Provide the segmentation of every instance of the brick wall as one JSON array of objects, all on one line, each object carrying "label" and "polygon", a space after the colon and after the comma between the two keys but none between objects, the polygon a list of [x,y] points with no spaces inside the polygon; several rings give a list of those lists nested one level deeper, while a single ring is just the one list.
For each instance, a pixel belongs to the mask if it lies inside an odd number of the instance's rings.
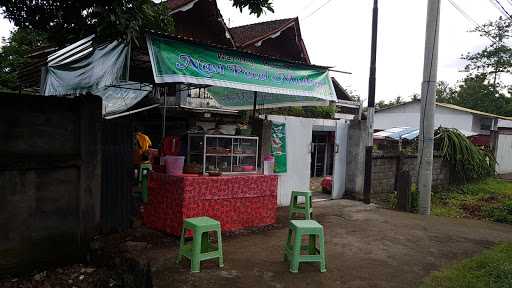
[{"label": "brick wall", "polygon": [[[399,156],[395,155],[385,155],[383,156],[378,156],[374,157],[372,167],[372,195],[376,196],[394,191],[395,180],[395,176],[397,172],[397,168]],[[433,166],[433,185],[445,185],[449,184],[449,168],[446,162],[435,156]],[[412,177],[412,182],[416,183],[417,167],[417,156],[405,156],[400,162],[400,166],[409,171]]]}]

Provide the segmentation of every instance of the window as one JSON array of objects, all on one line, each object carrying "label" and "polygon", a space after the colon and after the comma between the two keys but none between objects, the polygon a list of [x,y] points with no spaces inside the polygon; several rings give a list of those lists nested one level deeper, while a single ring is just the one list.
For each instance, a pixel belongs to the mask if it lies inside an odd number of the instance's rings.
[{"label": "window", "polygon": [[487,131],[491,130],[492,126],[493,119],[491,118],[481,118],[480,121],[480,130],[484,130]]}]

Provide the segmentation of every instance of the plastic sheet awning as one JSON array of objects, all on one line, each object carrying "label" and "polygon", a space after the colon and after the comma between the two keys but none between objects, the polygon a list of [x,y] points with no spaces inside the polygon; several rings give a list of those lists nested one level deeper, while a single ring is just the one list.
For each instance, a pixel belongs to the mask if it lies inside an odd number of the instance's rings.
[{"label": "plastic sheet awning", "polygon": [[175,39],[163,38],[153,35],[147,35],[147,41],[154,77],[155,83],[188,83],[212,86],[208,92],[224,107],[231,107],[242,109],[253,101],[255,90],[259,99],[266,99],[271,107],[297,105],[305,103],[320,102],[337,101],[328,69],[324,67],[288,62],[231,49],[207,46]]},{"label": "plastic sheet awning", "polygon": [[132,107],[152,90],[151,85],[127,81],[128,75],[128,59],[129,47],[125,42],[116,41],[95,47],[91,44],[94,37],[90,36],[49,56],[47,69],[43,76],[41,87],[42,95],[75,95],[90,92],[101,97],[103,101],[103,115],[109,115],[122,112]]},{"label": "plastic sheet awning", "polygon": [[[374,139],[383,139],[402,140],[406,139],[407,140],[412,140],[418,137],[419,133],[419,128],[403,127],[395,127],[374,133]],[[462,134],[467,137],[475,136],[477,133],[461,130],[457,130]]]},{"label": "plastic sheet awning", "polygon": [[414,139],[418,136],[419,132],[420,131],[416,128],[406,127],[396,127],[388,129],[378,132],[374,133],[374,139],[391,139],[396,140],[405,139],[410,140]]}]

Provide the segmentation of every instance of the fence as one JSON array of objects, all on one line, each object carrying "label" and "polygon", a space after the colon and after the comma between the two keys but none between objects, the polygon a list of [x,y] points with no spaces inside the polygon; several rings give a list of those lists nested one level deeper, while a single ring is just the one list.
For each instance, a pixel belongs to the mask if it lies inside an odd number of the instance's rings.
[{"label": "fence", "polygon": [[[402,169],[409,171],[412,177],[412,183],[416,183],[417,171],[417,159],[416,155],[408,155],[400,157],[401,156],[394,154],[396,155],[382,155],[374,156],[372,164],[372,197],[377,197],[378,199],[380,195],[394,191],[396,187],[395,188],[396,177],[400,170]],[[449,165],[441,158],[435,156],[433,164],[432,183],[434,186],[439,185],[445,185],[449,184]]]},{"label": "fence", "polygon": [[100,218],[101,166],[101,121],[101,98],[89,95],[74,98],[54,97],[1,93],[2,105],[0,105],[0,138],[3,142],[0,146],[0,275],[27,271],[45,264],[73,261],[82,256],[88,245],[88,241],[95,231]]}]

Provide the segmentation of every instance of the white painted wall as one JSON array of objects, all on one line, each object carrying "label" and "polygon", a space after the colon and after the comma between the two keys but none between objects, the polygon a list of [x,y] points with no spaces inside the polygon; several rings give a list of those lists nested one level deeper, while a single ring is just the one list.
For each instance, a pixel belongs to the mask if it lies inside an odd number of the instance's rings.
[{"label": "white painted wall", "polygon": [[512,128],[512,122],[511,120],[499,119],[498,118],[498,122],[497,126],[499,127],[506,128]]},{"label": "white painted wall", "polygon": [[[407,127],[420,128],[420,102],[412,102],[399,106],[375,112],[375,123],[374,125],[375,129],[383,130],[395,127]],[[440,126],[450,128],[456,128],[465,131],[473,131],[473,114],[444,107],[437,106],[435,109],[435,128]],[[479,130],[475,132],[479,134]]]},{"label": "white painted wall", "polygon": [[346,173],[348,146],[348,128],[349,124],[344,120],[338,120],[336,123],[336,136],[335,134],[336,143],[334,159],[333,176],[333,184],[331,196],[332,199],[340,199],[344,196],[345,192],[346,184]]},{"label": "white painted wall", "polygon": [[336,126],[341,127],[342,134],[339,139],[340,144],[346,147],[340,147],[339,159],[343,162],[338,165],[338,171],[343,179],[338,179],[342,195],[346,186],[344,186],[345,180],[346,150],[348,124],[344,120],[314,119],[286,116],[268,115],[268,120],[279,123],[286,123],[287,147],[287,173],[279,174],[278,195],[278,206],[288,206],[290,201],[291,193],[293,190],[300,191],[310,191],[310,176],[311,154],[312,131],[336,131]]},{"label": "white painted wall", "polygon": [[512,135],[498,134],[496,158],[497,162],[496,171],[499,174],[512,173]]},{"label": "white painted wall", "polygon": [[387,109],[378,111],[377,110],[374,116],[374,128],[381,130],[389,129],[395,127],[409,127],[418,128],[420,119],[420,107],[419,103],[410,103]]},{"label": "white painted wall", "polygon": [[278,206],[288,206],[290,202],[291,191],[295,190],[300,191],[309,191],[310,187],[310,168],[311,162],[310,145],[312,141],[312,119],[308,119],[296,117],[268,115],[268,120],[279,123],[286,123],[287,148],[287,173],[279,174],[278,193],[277,198]]}]

